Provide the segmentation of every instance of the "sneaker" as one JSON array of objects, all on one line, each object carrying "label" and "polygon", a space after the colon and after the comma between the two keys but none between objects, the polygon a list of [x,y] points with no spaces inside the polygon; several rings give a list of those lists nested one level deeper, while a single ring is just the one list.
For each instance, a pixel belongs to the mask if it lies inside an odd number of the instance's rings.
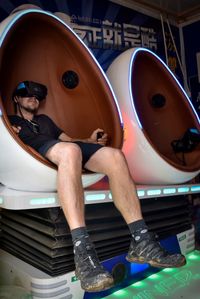
[{"label": "sneaker", "polygon": [[88,292],[96,292],[105,290],[110,288],[114,286],[114,281],[112,276],[100,263],[98,259],[97,254],[94,247],[92,243],[88,241],[86,237],[79,240],[74,243],[74,257],[76,269],[75,270],[76,277],[80,280],[82,289]]},{"label": "sneaker", "polygon": [[184,256],[181,254],[171,254],[161,247],[159,243],[157,242],[154,234],[149,232],[148,237],[138,242],[137,242],[132,238],[128,254],[126,258],[129,262],[140,263],[147,263],[154,267],[163,268],[169,268],[180,267],[186,264],[186,260]]}]

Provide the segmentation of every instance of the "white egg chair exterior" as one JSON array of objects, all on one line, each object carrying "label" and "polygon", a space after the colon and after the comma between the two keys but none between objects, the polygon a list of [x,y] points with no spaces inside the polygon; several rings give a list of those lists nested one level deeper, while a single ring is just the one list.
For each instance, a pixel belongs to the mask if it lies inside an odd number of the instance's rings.
[{"label": "white egg chair exterior", "polygon": [[[7,112],[3,103],[6,103],[8,95],[4,95],[4,99],[2,94],[0,109],[0,146],[1,150],[0,157],[0,183],[11,189],[30,191],[38,191],[47,192],[56,191],[56,187],[57,169],[47,161],[33,152],[25,145],[23,145],[12,129],[7,118]],[[0,25],[0,46],[1,54],[4,50],[4,45],[15,26],[20,27],[20,23],[32,16],[42,21],[45,25],[45,20],[50,21],[51,23],[51,28],[53,28],[54,22],[57,27],[61,26],[62,34],[67,33],[76,46],[77,45],[87,58],[98,75],[96,80],[97,82],[99,77],[99,86],[105,85],[106,90],[105,94],[109,94],[110,100],[109,107],[114,110],[115,115],[113,119],[116,125],[122,130],[122,122],[116,99],[108,80],[95,58],[77,35],[72,30],[72,29],[56,16],[48,12],[37,9],[24,9],[26,10],[17,11],[5,19]],[[86,187],[100,180],[105,175],[94,173],[83,174],[82,177],[83,187]],[[10,77],[11,82],[9,86],[11,95],[11,91],[17,82],[14,77],[14,73],[18,74],[18,80],[26,80],[26,69],[23,74],[19,75],[20,71],[19,62],[17,69]],[[65,41],[61,38],[62,43],[66,43],[66,48],[69,43],[68,39]],[[49,112],[54,112],[51,105]],[[85,70],[81,70],[83,73],[82,77],[86,77],[84,75]],[[28,80],[32,80],[37,79],[28,77]],[[26,26],[24,25],[22,30],[26,30]],[[1,75],[3,81],[5,75]],[[41,71],[45,71],[45,66]],[[63,87],[61,87],[61,92],[63,92]],[[58,113],[63,113],[61,106],[61,111]],[[3,82],[1,89],[4,88]],[[82,58],[83,64],[85,58]],[[118,146],[121,142],[119,139]],[[30,24],[28,28],[32,28]],[[24,58],[28,61],[29,58]],[[3,65],[2,60],[0,65]],[[34,67],[34,62],[31,66]],[[6,70],[6,65],[3,69]]]},{"label": "white egg chair exterior", "polygon": [[[185,110],[189,111],[188,114],[191,119],[194,126],[199,130],[199,118],[192,105],[190,100],[181,86],[173,74],[162,60],[150,50],[142,48],[134,48],[124,52],[114,60],[108,69],[107,74],[108,77],[118,100],[118,103],[121,111],[124,124],[124,138],[123,151],[127,159],[131,174],[136,183],[145,184],[177,184],[186,182],[198,175],[200,168],[199,162],[200,158],[200,151],[198,147],[194,154],[194,159],[190,158],[192,167],[189,166],[179,165],[179,161],[176,162],[176,157],[171,158],[160,151],[156,144],[155,138],[152,142],[151,136],[148,135],[148,127],[144,127],[143,120],[137,110],[137,106],[140,107],[139,101],[144,101],[143,110],[150,106],[148,97],[151,98],[152,94],[159,93],[167,94],[166,99],[170,98],[174,88],[175,96],[174,101],[180,96],[179,105],[186,105]],[[161,108],[155,112],[156,108],[149,108],[149,114],[153,113],[152,122],[156,113],[163,113]],[[140,97],[141,88],[149,90],[146,94],[142,93]],[[166,82],[161,82],[159,86],[159,81],[164,75],[166,78]],[[161,132],[160,138],[166,138],[164,133]],[[169,115],[169,130],[172,131],[170,124],[171,120]],[[162,126],[158,123],[158,129],[162,130]],[[170,116],[174,111],[169,111]],[[159,122],[163,122],[160,116]],[[173,113],[178,113],[178,109]]]}]

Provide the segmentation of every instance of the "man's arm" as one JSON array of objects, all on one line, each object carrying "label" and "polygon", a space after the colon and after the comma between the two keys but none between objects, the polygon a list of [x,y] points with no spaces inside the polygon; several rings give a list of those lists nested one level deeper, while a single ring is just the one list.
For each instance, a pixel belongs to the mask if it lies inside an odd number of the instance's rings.
[{"label": "man's arm", "polygon": [[[90,137],[85,139],[81,139],[73,138],[69,137],[66,133],[62,132],[58,138],[62,141],[72,142],[77,141],[81,141],[87,143],[94,143],[104,145],[106,145],[107,141],[107,134],[101,129],[97,129],[95,130],[94,130]],[[102,137],[97,139],[97,133],[98,133],[101,132],[103,133],[103,135]]]}]

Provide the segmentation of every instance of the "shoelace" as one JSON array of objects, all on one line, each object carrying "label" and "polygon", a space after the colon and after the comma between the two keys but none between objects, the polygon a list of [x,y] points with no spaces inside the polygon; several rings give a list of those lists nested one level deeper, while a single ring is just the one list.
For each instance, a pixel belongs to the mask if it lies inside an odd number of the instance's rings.
[{"label": "shoelace", "polygon": [[157,235],[151,232],[148,235],[148,237],[141,241],[137,246],[137,250],[136,250],[139,256],[146,255],[146,257],[153,258],[160,258],[165,257],[170,254],[163,248],[161,246],[158,241],[157,242],[158,237]]},{"label": "shoelace", "polygon": [[87,272],[87,273],[92,271],[94,274],[94,272],[98,272],[103,269],[103,268],[100,263],[96,254],[96,252],[94,248],[91,244],[87,244],[85,248],[81,250],[81,248],[80,247],[77,253],[79,257],[79,260],[81,260],[81,267],[83,271]]},{"label": "shoelace", "polygon": [[83,262],[81,266],[81,275],[86,276],[91,276],[93,277],[99,274],[104,273],[102,266],[100,264],[96,265],[95,266],[96,262],[95,264],[93,260],[89,255]]}]

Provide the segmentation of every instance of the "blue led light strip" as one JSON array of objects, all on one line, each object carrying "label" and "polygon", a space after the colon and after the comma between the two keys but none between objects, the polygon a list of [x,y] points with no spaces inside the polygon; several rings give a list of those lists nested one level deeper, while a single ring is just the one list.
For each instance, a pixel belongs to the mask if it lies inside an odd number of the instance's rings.
[{"label": "blue led light strip", "polygon": [[172,194],[176,193],[176,188],[167,188],[163,189],[163,194]]},{"label": "blue led light strip", "polygon": [[30,200],[30,204],[33,205],[42,205],[53,204],[57,201],[56,200],[53,196],[52,198],[34,198]]},{"label": "blue led light strip", "polygon": [[86,201],[92,201],[95,200],[93,201],[101,200],[105,200],[106,196],[106,194],[104,193],[100,193],[96,194],[87,194],[85,197]]},{"label": "blue led light strip", "polygon": [[148,196],[159,195],[161,194],[161,189],[155,189],[153,190],[148,190],[147,193]]},{"label": "blue led light strip", "polygon": [[139,190],[138,189],[137,194],[139,197],[143,197],[145,195],[145,191],[143,190]]},{"label": "blue led light strip", "polygon": [[189,187],[179,187],[178,189],[178,193],[185,193],[189,192],[190,188],[189,190]]},{"label": "blue led light strip", "polygon": [[196,192],[200,191],[200,185],[196,186],[192,186],[191,189],[192,192]]}]

